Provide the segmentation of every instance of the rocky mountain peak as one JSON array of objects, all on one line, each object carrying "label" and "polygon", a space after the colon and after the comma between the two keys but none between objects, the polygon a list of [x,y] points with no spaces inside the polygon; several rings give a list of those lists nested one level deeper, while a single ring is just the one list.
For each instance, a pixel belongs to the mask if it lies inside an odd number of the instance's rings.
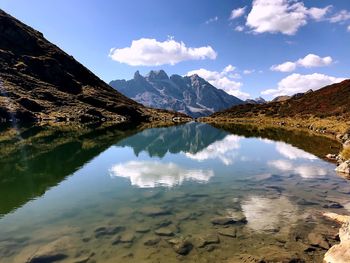
[{"label": "rocky mountain peak", "polygon": [[150,80],[169,80],[169,77],[164,70],[160,70],[156,71],[152,70],[147,74],[147,78]]}]

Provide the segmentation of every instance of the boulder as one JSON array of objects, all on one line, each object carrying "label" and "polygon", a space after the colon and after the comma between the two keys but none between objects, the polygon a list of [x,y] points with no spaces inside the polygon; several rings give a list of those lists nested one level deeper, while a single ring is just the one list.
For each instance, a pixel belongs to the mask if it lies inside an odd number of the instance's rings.
[{"label": "boulder", "polygon": [[350,160],[346,161],[340,164],[336,169],[337,172],[342,173],[350,174]]},{"label": "boulder", "polygon": [[350,262],[350,225],[349,221],[345,223],[344,223],[341,228],[339,232],[340,244],[336,245],[335,245],[328,250],[324,257],[324,262],[331,263],[345,263]]},{"label": "boulder", "polygon": [[322,248],[327,250],[328,249],[330,248],[328,241],[325,238],[325,237],[318,233],[310,233],[309,235],[308,233],[308,238],[310,245]]},{"label": "boulder", "polygon": [[62,237],[39,248],[26,262],[29,263],[51,262],[55,262],[61,260],[62,260],[68,257],[67,250],[72,247],[72,242],[70,238],[68,237]]}]

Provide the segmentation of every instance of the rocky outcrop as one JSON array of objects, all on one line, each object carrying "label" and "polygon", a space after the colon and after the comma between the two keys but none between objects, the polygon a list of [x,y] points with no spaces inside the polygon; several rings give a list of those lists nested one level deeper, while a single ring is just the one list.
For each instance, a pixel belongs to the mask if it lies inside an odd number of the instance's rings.
[{"label": "rocky outcrop", "polygon": [[337,166],[336,170],[337,172],[346,174],[350,174],[350,160],[348,160],[343,162],[338,166]]},{"label": "rocky outcrop", "polygon": [[174,114],[149,109],[119,93],[96,76],[72,57],[44,38],[43,34],[20,22],[0,9],[0,121],[16,120],[23,121],[48,120],[62,121],[71,120],[80,121],[107,120],[116,120],[121,121],[128,119],[135,121],[145,120],[152,116],[173,116]]},{"label": "rocky outcrop", "polygon": [[340,229],[339,231],[339,235],[340,243],[331,247],[327,252],[324,257],[324,262],[327,263],[345,263],[350,262],[350,216],[339,215],[334,213],[324,213],[326,214],[322,214],[329,219],[336,221],[343,224]]},{"label": "rocky outcrop", "polygon": [[215,87],[197,75],[183,77],[179,75],[173,75],[169,77],[162,69],[158,71],[150,71],[148,75],[142,76],[138,71],[134,74],[134,78],[130,80],[117,80],[109,82],[111,86],[126,96],[146,106],[156,108],[171,110],[187,114],[193,117],[199,117],[208,115],[220,110],[244,103],[243,101]]}]

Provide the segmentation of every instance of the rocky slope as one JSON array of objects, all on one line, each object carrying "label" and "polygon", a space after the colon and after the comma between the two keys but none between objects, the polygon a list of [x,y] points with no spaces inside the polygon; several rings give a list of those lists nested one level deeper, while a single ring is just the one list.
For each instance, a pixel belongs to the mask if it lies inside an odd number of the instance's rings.
[{"label": "rocky slope", "polygon": [[212,117],[233,118],[240,118],[264,116],[280,118],[287,117],[302,117],[300,118],[315,117],[323,118],[330,117],[336,117],[343,120],[349,120],[350,114],[350,79],[324,87],[316,91],[310,91],[303,94],[297,94],[284,101],[278,101],[260,105],[256,104],[248,104],[235,106],[227,110],[213,114]]},{"label": "rocky slope", "polygon": [[22,121],[47,120],[72,120],[89,121],[99,119],[122,119],[143,120],[150,116],[167,115],[164,111],[160,112],[147,108],[122,95],[101,80],[73,58],[45,39],[42,34],[17,20],[0,9],[0,120],[16,119]]},{"label": "rocky slope", "polygon": [[146,106],[171,110],[187,114],[193,117],[205,116],[224,109],[240,104],[245,102],[233,96],[228,94],[222,90],[216,88],[202,78],[197,75],[183,77],[178,75],[173,75],[169,77],[163,70],[159,71],[151,71],[147,76],[143,76],[137,71],[132,80],[119,80],[111,81],[110,85],[126,96],[141,103]]}]

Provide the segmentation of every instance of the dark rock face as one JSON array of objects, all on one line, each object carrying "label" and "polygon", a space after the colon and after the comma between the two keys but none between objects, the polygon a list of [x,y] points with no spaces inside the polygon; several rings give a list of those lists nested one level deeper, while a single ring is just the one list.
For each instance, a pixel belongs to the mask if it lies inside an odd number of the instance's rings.
[{"label": "dark rock face", "polygon": [[208,82],[196,75],[183,77],[178,75],[173,75],[170,77],[162,70],[158,71],[152,71],[144,77],[137,71],[132,79],[128,81],[120,80],[111,81],[110,85],[117,90],[126,96],[133,99],[146,106],[176,111],[187,114],[193,117],[199,117],[208,115],[220,110],[228,108],[235,105],[242,104],[243,101],[213,86]]},{"label": "dark rock face", "polygon": [[[113,120],[118,119],[143,120],[151,116],[156,116],[159,111],[151,110],[119,93],[101,80],[73,58],[45,39],[41,33],[33,29],[0,10],[0,121],[15,119],[22,121],[31,121],[39,119],[56,120],[65,120],[69,119],[90,121],[94,120],[109,119]],[[165,78],[164,74],[160,74],[156,77]]]}]

